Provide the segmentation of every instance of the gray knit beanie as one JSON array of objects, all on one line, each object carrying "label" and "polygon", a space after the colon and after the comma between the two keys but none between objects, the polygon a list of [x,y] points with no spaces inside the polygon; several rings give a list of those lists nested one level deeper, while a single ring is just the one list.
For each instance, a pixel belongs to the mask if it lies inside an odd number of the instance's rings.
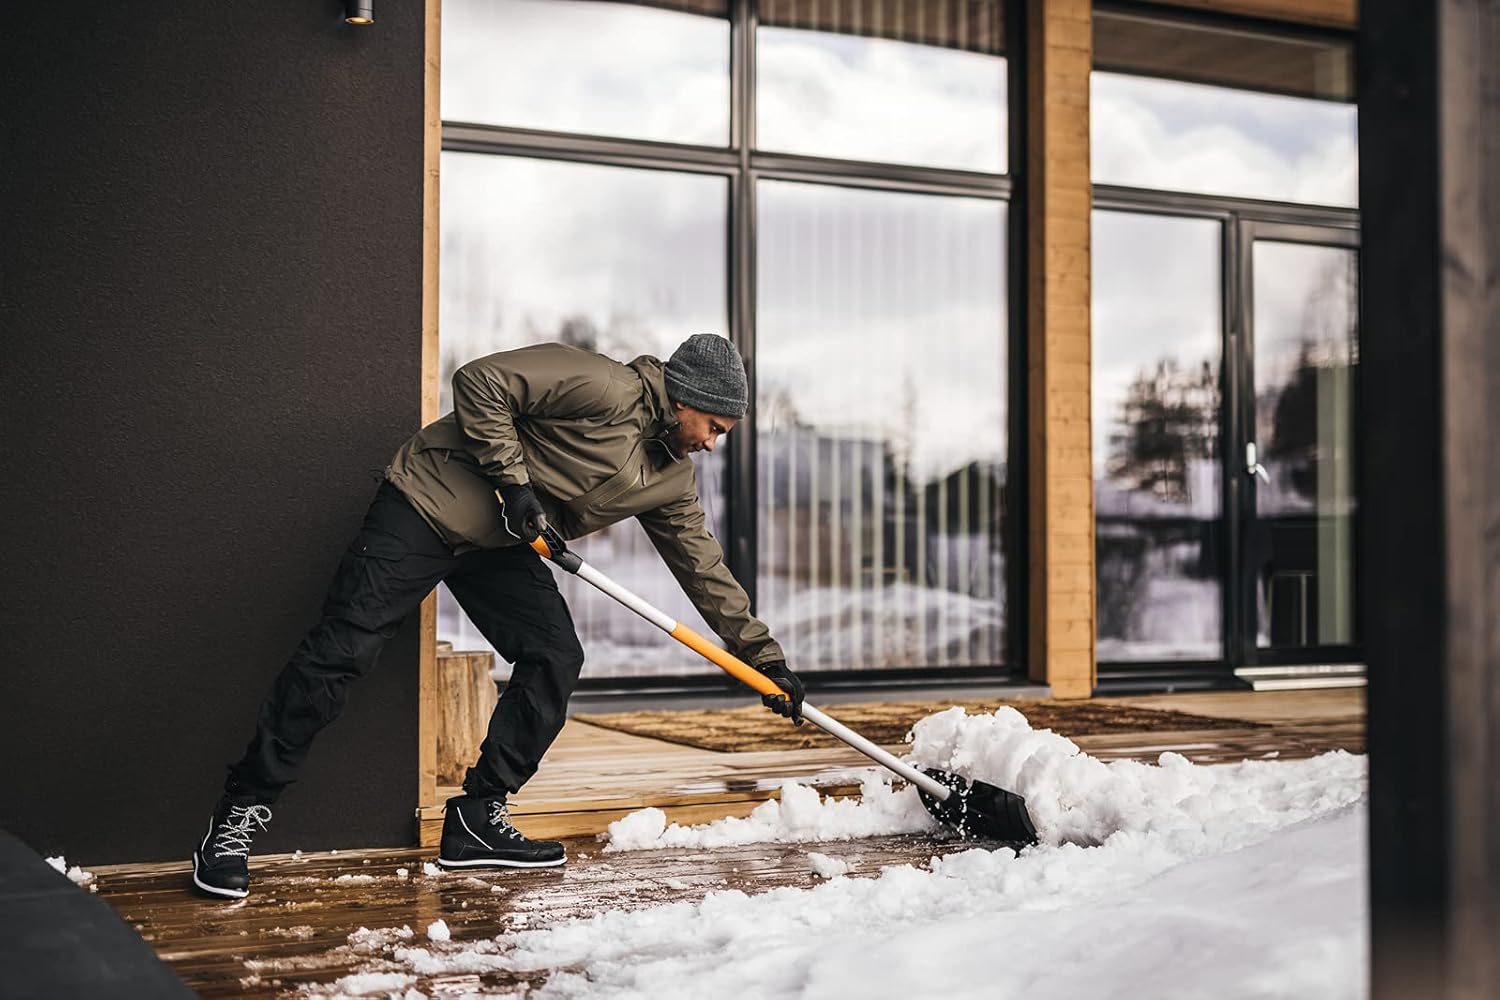
[{"label": "gray knit beanie", "polygon": [[747,378],[742,360],[735,346],[726,338],[711,334],[697,334],[690,337],[675,350],[665,365],[665,380],[669,395],[673,400],[706,412],[738,419],[744,416],[748,403]]}]

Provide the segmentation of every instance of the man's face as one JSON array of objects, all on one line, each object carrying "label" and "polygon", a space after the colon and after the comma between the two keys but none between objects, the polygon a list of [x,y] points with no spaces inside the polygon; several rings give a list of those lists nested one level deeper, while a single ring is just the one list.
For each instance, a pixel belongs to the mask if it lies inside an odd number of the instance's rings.
[{"label": "man's face", "polygon": [[673,405],[679,424],[666,435],[665,440],[674,457],[679,459],[700,451],[713,451],[721,437],[729,432],[739,421],[735,418],[707,413],[674,400]]}]

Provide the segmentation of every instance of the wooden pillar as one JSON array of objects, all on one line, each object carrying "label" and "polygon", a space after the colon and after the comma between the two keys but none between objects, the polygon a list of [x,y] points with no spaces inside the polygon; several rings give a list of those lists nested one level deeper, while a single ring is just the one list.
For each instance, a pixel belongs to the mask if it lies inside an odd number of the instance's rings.
[{"label": "wooden pillar", "polygon": [[1095,589],[1093,495],[1090,434],[1090,213],[1089,90],[1092,45],[1091,0],[1030,0],[1027,7],[1026,191],[1027,217],[1029,529],[1029,668],[1031,679],[1049,684],[1056,698],[1090,697],[1095,684]]},{"label": "wooden pillar", "polygon": [[1357,556],[1361,633],[1368,669],[1370,776],[1370,886],[1372,995],[1378,1000],[1475,1000],[1500,996],[1500,684],[1500,183],[1500,3],[1459,0],[1410,5],[1400,0],[1361,0],[1359,39],[1361,290],[1357,476],[1361,519]]},{"label": "wooden pillar", "polygon": [[[423,271],[422,314],[422,382],[420,423],[424,426],[439,417],[439,283],[438,260],[440,241],[439,212],[439,171],[441,140],[440,83],[441,34],[440,29],[441,0],[426,0],[424,40],[425,77],[423,150],[424,154],[422,267]],[[437,740],[437,683],[436,638],[437,600],[435,592],[422,602],[419,613],[418,744],[419,753],[416,809],[436,802]]]}]

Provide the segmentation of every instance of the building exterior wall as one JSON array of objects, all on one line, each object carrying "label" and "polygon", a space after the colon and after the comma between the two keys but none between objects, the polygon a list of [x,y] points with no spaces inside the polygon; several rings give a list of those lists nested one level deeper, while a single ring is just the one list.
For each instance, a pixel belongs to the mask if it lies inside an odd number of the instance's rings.
[{"label": "building exterior wall", "polygon": [[[420,4],[385,4],[372,28],[345,27],[337,4],[282,1],[229,9],[214,4],[37,6],[10,20],[0,43],[0,117],[6,136],[0,311],[4,473],[0,480],[6,596],[0,604],[0,823],[35,847],[80,863],[185,858],[223,782],[223,768],[249,741],[258,704],[301,633],[315,621],[322,593],[390,454],[421,418],[423,14]],[[356,686],[346,716],[320,739],[304,781],[292,787],[259,850],[411,843],[416,792],[418,628],[413,620],[390,644],[373,674]]]}]

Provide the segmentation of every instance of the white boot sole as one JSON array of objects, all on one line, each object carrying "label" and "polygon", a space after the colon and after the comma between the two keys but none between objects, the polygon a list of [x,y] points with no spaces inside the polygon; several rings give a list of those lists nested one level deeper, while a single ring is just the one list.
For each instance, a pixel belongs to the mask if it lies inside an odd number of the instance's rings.
[{"label": "white boot sole", "polygon": [[566,856],[555,860],[530,862],[526,861],[513,861],[493,859],[480,859],[465,861],[452,861],[439,857],[437,863],[440,867],[453,868],[500,867],[523,868],[553,867],[565,864],[567,860]]},{"label": "white boot sole", "polygon": [[198,868],[199,860],[196,850],[193,856],[193,869],[192,878],[195,885],[200,889],[208,893],[222,897],[231,898],[244,898],[248,896],[249,890],[238,890],[222,888],[209,885],[200,880],[198,876]]}]

